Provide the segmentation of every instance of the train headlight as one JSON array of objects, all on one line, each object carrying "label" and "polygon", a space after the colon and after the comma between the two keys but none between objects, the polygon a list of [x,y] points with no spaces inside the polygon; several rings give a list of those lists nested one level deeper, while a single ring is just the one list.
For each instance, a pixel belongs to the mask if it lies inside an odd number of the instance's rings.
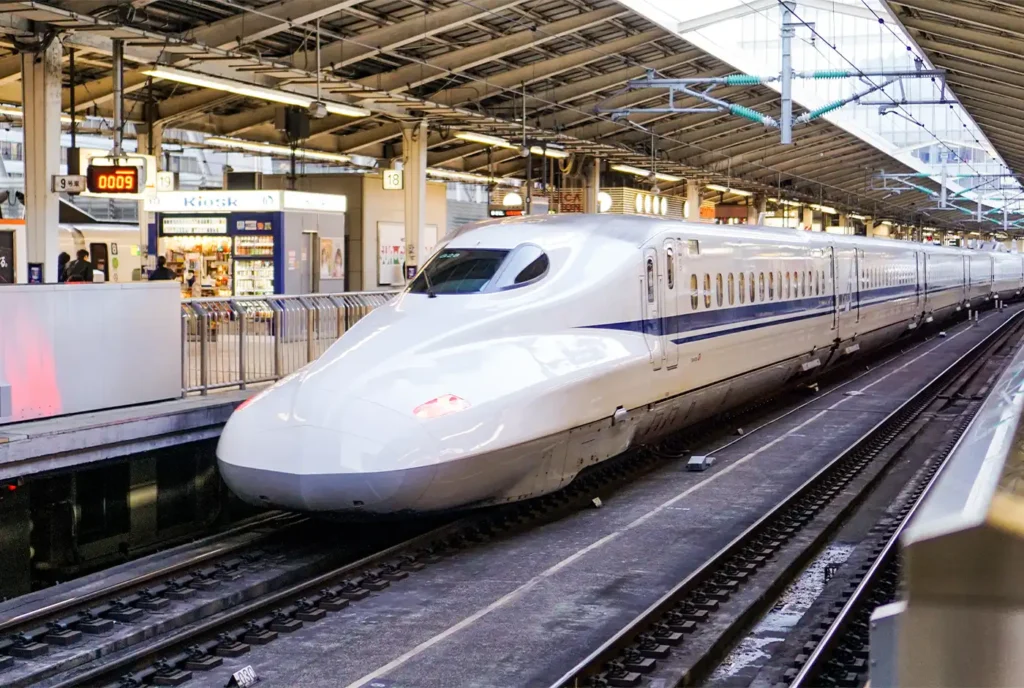
[{"label": "train headlight", "polygon": [[428,419],[436,418],[470,408],[470,404],[456,395],[449,394],[445,394],[428,401],[416,407],[413,411],[413,415],[419,418]]}]

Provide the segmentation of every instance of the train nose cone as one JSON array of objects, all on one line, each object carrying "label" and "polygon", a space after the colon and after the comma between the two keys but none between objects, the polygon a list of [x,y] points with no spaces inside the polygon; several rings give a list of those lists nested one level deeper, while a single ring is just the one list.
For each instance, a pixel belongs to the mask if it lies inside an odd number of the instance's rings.
[{"label": "train nose cone", "polygon": [[414,509],[436,473],[437,442],[410,417],[362,399],[307,399],[297,401],[291,413],[258,412],[261,405],[255,404],[232,417],[221,438],[217,453],[222,477],[233,492],[249,503],[272,507],[309,511],[389,512]]}]

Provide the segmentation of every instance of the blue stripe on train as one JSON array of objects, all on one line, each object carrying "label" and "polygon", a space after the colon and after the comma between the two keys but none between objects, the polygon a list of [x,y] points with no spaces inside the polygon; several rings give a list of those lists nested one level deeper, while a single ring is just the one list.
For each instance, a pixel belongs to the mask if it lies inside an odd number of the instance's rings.
[{"label": "blue stripe on train", "polygon": [[[820,296],[784,301],[759,303],[744,306],[688,313],[658,318],[585,326],[586,329],[607,329],[648,334],[653,336],[672,335],[715,327],[733,325],[724,329],[692,335],[672,340],[676,344],[702,340],[781,324],[785,324],[833,314],[833,296]],[[916,284],[866,290],[860,293],[860,307],[878,304],[903,298],[915,297],[918,293]],[[962,288],[961,285],[928,289],[928,294]],[[840,299],[845,309],[845,301],[850,300],[850,308],[858,307],[851,296],[841,294]],[[778,318],[771,321],[765,318]]]}]

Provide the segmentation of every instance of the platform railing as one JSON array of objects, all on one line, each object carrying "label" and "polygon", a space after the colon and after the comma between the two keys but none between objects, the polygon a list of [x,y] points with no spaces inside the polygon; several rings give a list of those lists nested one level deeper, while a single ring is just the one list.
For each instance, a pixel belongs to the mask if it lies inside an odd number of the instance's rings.
[{"label": "platform railing", "polygon": [[181,370],[183,395],[233,387],[244,389],[247,385],[276,380],[291,373],[317,358],[348,329],[372,310],[387,303],[397,292],[352,292],[348,293],[283,296],[188,299],[182,302],[182,353]]}]

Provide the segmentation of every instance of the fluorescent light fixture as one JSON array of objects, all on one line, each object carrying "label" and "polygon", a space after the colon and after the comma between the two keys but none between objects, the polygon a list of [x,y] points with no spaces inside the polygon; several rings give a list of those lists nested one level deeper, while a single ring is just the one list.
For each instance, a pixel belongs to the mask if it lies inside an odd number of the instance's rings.
[{"label": "fluorescent light fixture", "polygon": [[475,143],[492,146],[511,149],[516,149],[520,147],[502,138],[474,132],[465,132],[461,131],[455,133],[453,137],[463,140]]},{"label": "fluorescent light fixture", "polygon": [[[23,110],[20,108],[8,105],[0,105],[0,115],[19,119],[23,119]],[[71,116],[62,113],[60,119],[62,123],[69,124],[72,120]],[[75,118],[77,122],[81,122],[85,119],[80,116]]]},{"label": "fluorescent light fixture", "polygon": [[797,207],[803,205],[799,202],[783,199],[771,198],[769,201],[776,204],[781,205],[793,207]]},{"label": "fluorescent light fixture", "polygon": [[[142,73],[156,79],[163,79],[210,89],[232,93],[257,99],[305,108],[316,102],[316,98],[281,90],[261,87],[238,81],[209,76],[170,67],[156,66],[143,70]],[[328,112],[339,115],[355,117],[371,115],[369,110],[335,102],[323,101]]]},{"label": "fluorescent light fixture", "polygon": [[717,191],[746,197],[753,196],[753,193],[748,191],[737,189],[715,184],[707,184],[706,188]]},{"label": "fluorescent light fixture", "polygon": [[[645,178],[651,177],[651,171],[623,164],[610,165],[611,170],[617,171]],[[682,178],[677,176],[663,173],[655,173],[654,176],[658,180],[670,182],[677,182],[682,181]]]},{"label": "fluorescent light fixture", "polygon": [[838,211],[834,208],[829,206],[825,206],[816,204],[811,204],[809,207],[820,212],[827,214],[838,214]]},{"label": "fluorescent light fixture", "polygon": [[551,158],[564,159],[569,157],[571,153],[559,148],[552,148],[537,146],[535,145],[530,148],[530,152],[535,155],[543,155]]},{"label": "fluorescent light fixture", "polygon": [[[207,137],[205,141],[206,145],[261,154],[274,155],[287,158],[292,155],[292,149],[286,146],[256,142],[224,137]],[[296,157],[301,159],[338,163],[342,164],[351,162],[350,156],[340,154],[301,148],[296,148],[295,153]]]},{"label": "fluorescent light fixture", "polygon": [[852,213],[848,214],[849,219],[850,218],[862,221],[865,221],[869,219],[868,216],[863,215],[861,214]]},{"label": "fluorescent light fixture", "polygon": [[431,167],[426,170],[428,175],[441,179],[479,184],[500,184],[518,187],[522,184],[521,180],[510,178],[500,178],[441,168]]}]

